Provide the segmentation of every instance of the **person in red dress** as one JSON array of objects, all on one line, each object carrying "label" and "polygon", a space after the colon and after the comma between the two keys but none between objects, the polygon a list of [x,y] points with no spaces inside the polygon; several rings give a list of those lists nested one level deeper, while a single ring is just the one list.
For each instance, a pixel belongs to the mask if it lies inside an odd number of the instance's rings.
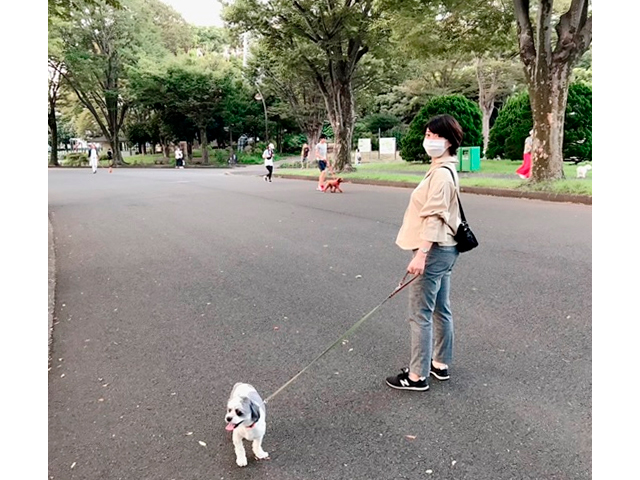
[{"label": "person in red dress", "polygon": [[532,136],[533,130],[531,130],[528,137],[526,138],[524,147],[523,162],[521,166],[515,171],[522,179],[526,179],[530,178],[531,174],[531,168],[532,164],[531,160],[532,140]]}]

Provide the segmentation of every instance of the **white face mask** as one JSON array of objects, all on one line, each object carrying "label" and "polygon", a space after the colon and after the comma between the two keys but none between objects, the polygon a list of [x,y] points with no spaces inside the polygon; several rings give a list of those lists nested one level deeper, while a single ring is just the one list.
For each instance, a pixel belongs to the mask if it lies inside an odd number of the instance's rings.
[{"label": "white face mask", "polygon": [[437,158],[443,155],[447,149],[446,143],[446,139],[429,139],[425,138],[423,142],[423,146],[426,152],[429,156],[433,158]]}]

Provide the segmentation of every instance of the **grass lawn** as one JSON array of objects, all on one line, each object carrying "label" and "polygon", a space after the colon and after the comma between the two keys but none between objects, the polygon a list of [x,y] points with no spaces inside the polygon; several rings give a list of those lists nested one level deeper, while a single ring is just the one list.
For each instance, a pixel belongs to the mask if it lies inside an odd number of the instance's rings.
[{"label": "grass lawn", "polygon": [[[586,195],[592,196],[592,187],[591,170],[587,174],[587,179],[576,179],[576,173],[577,165],[564,163],[565,180],[535,184],[522,180],[515,174],[515,170],[520,166],[521,161],[504,160],[481,160],[480,171],[463,173],[460,179],[461,186],[545,192],[563,194]],[[344,179],[365,179],[396,182],[412,182],[417,184],[430,167],[428,164],[399,162],[367,163],[358,166],[356,172],[340,174]],[[302,169],[298,168],[278,168],[276,172],[280,174],[291,174],[317,177],[318,172],[317,168]]]}]

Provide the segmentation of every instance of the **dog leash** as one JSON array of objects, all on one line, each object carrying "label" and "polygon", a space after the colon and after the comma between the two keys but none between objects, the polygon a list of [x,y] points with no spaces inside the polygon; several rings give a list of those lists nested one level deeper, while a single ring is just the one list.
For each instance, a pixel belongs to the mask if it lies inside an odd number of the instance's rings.
[{"label": "dog leash", "polygon": [[420,275],[416,275],[405,283],[405,281],[409,273],[407,272],[394,291],[368,313],[359,320],[348,330],[307,365],[294,376],[267,398],[264,402],[266,404],[293,382],[312,365],[342,341],[356,330],[376,311],[387,301],[415,280]]}]

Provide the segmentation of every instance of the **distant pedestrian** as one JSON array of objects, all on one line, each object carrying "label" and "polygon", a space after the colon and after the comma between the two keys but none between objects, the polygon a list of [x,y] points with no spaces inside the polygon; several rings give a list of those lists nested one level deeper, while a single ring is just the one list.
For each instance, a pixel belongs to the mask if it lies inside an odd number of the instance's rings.
[{"label": "distant pedestrian", "polygon": [[528,179],[531,175],[532,161],[531,157],[532,145],[533,139],[532,138],[533,130],[530,130],[529,135],[525,140],[524,147],[523,159],[523,163],[516,171],[520,178],[524,179]]},{"label": "distant pedestrian", "polygon": [[356,162],[356,165],[360,165],[361,163],[362,158],[361,153],[359,149],[360,148],[356,148],[355,158]]},{"label": "distant pedestrian", "polygon": [[175,149],[174,153],[175,161],[176,165],[175,168],[184,168],[183,154],[182,149],[178,146],[176,146]]},{"label": "distant pedestrian", "polygon": [[318,161],[318,166],[320,173],[318,183],[317,190],[323,191],[326,177],[326,171],[328,166],[327,157],[327,138],[325,134],[322,134],[318,143],[316,146],[316,158]]},{"label": "distant pedestrian", "polygon": [[302,169],[307,167],[308,158],[310,150],[308,143],[304,143],[302,147],[301,154]]},{"label": "distant pedestrian", "polygon": [[91,144],[90,146],[89,155],[89,163],[92,169],[92,172],[94,175],[97,171],[98,165],[98,156],[97,149],[95,144]]},{"label": "distant pedestrian", "polygon": [[263,153],[262,158],[264,159],[266,168],[268,173],[264,177],[265,182],[267,181],[272,182],[272,177],[274,162],[274,146],[271,142]]},{"label": "distant pedestrian", "polygon": [[113,161],[113,153],[111,149],[109,148],[107,152],[107,155],[109,167],[109,173],[112,173],[114,164]]}]

